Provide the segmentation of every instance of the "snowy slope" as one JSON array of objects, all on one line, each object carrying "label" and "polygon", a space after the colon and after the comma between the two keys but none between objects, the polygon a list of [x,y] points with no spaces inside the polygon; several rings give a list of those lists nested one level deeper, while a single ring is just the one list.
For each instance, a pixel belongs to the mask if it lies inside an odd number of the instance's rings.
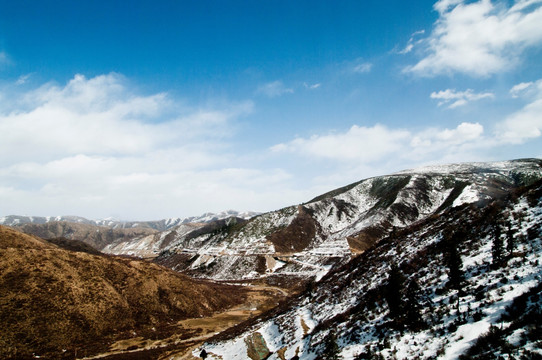
[{"label": "snowy slope", "polygon": [[[467,203],[482,206],[493,200],[505,196],[510,190],[542,178],[541,160],[528,159],[494,163],[457,164],[428,167],[364,180],[321,196],[305,204],[289,207],[255,217],[243,226],[226,226],[221,230],[189,237],[191,242],[186,242],[181,234],[173,235],[177,239],[161,249],[161,254],[157,261],[179,271],[188,271],[191,275],[217,279],[240,279],[264,277],[271,275],[300,275],[306,277],[321,276],[335,265],[341,264],[370,247],[380,239],[400,229],[433,216],[447,209],[460,206]],[[279,270],[262,266],[264,259],[270,257],[285,263]],[[121,247],[111,253],[122,254]]]},{"label": "snowy slope", "polygon": [[[484,207],[466,205],[449,209],[395,233],[328,275],[312,288],[248,326],[209,342],[203,346],[211,359],[245,359],[254,352],[255,339],[259,340],[259,353],[267,359],[320,359],[324,358],[363,359],[381,358],[410,359],[432,359],[485,358],[541,358],[540,328],[542,297],[542,182],[526,190],[522,189]],[[402,313],[392,315],[388,297],[392,265],[396,266],[402,276],[399,299]],[[459,287],[452,286],[449,260],[451,243],[460,256],[462,279]],[[496,228],[501,229],[502,255],[496,256]],[[410,316],[409,309],[417,309],[417,320]]]}]

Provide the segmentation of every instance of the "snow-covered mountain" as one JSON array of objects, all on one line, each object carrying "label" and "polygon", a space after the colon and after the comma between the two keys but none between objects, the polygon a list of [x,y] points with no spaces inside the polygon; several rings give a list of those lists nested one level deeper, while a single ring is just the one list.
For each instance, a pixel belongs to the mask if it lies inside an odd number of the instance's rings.
[{"label": "snow-covered mountain", "polygon": [[[330,227],[319,232],[339,242],[335,234],[352,237],[364,226],[366,219],[397,226],[396,231],[388,231],[381,240],[347,263],[333,270],[320,281],[268,314],[216,337],[192,352],[197,356],[204,349],[208,359],[496,359],[538,359],[542,357],[541,328],[542,318],[542,182],[540,178],[540,161],[523,161],[499,164],[469,165],[467,173],[464,166],[434,168],[429,171],[408,171],[393,176],[368,180],[304,206],[315,220],[325,213],[333,219],[338,212],[337,201],[342,200],[350,205],[342,206],[343,222],[329,220]],[[391,197],[378,200],[369,196],[377,183],[386,188]],[[307,249],[322,249],[322,243],[308,244]],[[356,219],[343,227],[344,219]],[[378,201],[386,201],[377,207]]]},{"label": "snow-covered mountain", "polygon": [[[457,164],[427,167],[366,179],[322,195],[308,202],[245,219],[229,212],[222,218],[207,214],[198,219],[168,219],[153,227],[145,223],[126,223],[124,228],[113,228],[116,223],[90,224],[52,221],[14,225],[19,229],[45,238],[64,234],[91,242],[104,252],[145,257],[180,272],[204,278],[242,282],[246,289],[296,294],[274,308],[215,336],[214,331],[193,341],[208,341],[193,352],[195,356],[206,354],[207,359],[491,359],[542,359],[542,314],[542,159],[524,159],[494,163]],[[186,343],[168,343],[163,359],[185,359]],[[160,287],[147,286],[157,291],[159,299]],[[252,299],[246,308],[252,311]]]},{"label": "snow-covered mountain", "polygon": [[195,216],[183,218],[171,218],[152,221],[123,221],[111,218],[96,220],[90,220],[83,217],[75,216],[49,216],[47,217],[11,215],[0,217],[0,225],[11,226],[16,226],[24,224],[44,224],[52,222],[65,222],[83,224],[107,227],[115,229],[124,228],[148,228],[163,231],[182,224],[193,223],[206,223],[231,217],[236,217],[244,219],[248,219],[260,214],[256,212],[240,212],[233,210],[228,210],[217,213],[205,213],[199,216]]},{"label": "snow-covered mountain", "polygon": [[9,215],[7,216],[0,217],[0,225],[10,226],[14,226],[31,223],[34,224],[45,224],[51,222],[58,222],[62,221],[83,224],[88,224],[97,225],[96,221],[89,220],[85,218],[77,216],[54,216],[56,217],[49,216],[47,217],[33,216]]},{"label": "snow-covered mountain", "polygon": [[246,222],[228,221],[210,226],[178,226],[157,235],[115,242],[102,249],[106,253],[148,256],[159,253],[156,262],[195,276],[224,280],[261,278],[276,275],[286,275],[307,278],[324,276],[332,267],[346,262],[356,255],[363,252],[384,237],[412,224],[439,214],[448,209],[470,204],[481,207],[496,199],[506,196],[512,189],[533,183],[542,177],[542,159],[525,159],[505,162],[457,164],[427,167],[364,180],[322,195],[306,203],[259,215]]}]

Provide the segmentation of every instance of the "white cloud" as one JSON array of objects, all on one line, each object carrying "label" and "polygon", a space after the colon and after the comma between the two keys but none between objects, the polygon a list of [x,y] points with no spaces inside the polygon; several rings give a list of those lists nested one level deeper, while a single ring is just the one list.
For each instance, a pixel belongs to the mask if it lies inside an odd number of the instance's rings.
[{"label": "white cloud", "polygon": [[[513,144],[521,144],[529,140],[542,136],[542,79],[535,82],[523,83],[514,86],[511,90],[512,96],[527,93],[526,96],[530,96],[530,102],[518,111],[508,116],[501,122],[497,126],[497,136],[501,142]],[[525,91],[528,89],[533,91]]]},{"label": "white cloud", "polygon": [[513,86],[509,91],[512,96],[512,97],[516,98],[518,97],[534,84],[533,82],[523,82]]},{"label": "white cloud", "polygon": [[272,151],[279,152],[285,151],[299,153],[306,155],[343,161],[350,161],[354,159],[360,159],[364,161],[371,161],[382,158],[393,152],[401,146],[400,144],[408,138],[409,132],[402,130],[391,130],[382,125],[376,125],[372,127],[362,127],[354,125],[345,133],[322,135],[317,135],[307,139],[302,138],[298,138],[288,143],[280,144],[272,147]]},{"label": "white cloud", "polygon": [[526,48],[542,45],[542,1],[525,0],[516,2],[511,8],[504,1],[494,2],[487,0],[468,2],[464,0],[439,0],[433,7],[439,12],[439,17],[430,36],[424,40],[426,56],[416,64],[404,70],[426,76],[431,76],[459,72],[474,76],[483,77],[511,68],[520,62],[521,55]]},{"label": "white cloud", "polygon": [[[116,214],[129,219],[151,219],[169,216],[187,216],[209,211],[218,211],[230,208],[245,210],[270,210],[269,206],[286,206],[285,198],[276,196],[290,175],[279,169],[266,170],[238,167],[239,157],[232,151],[231,142],[237,118],[251,112],[252,102],[226,103],[212,107],[189,107],[166,93],[143,95],[137,93],[126,79],[116,73],[92,78],[77,75],[65,85],[48,84],[24,93],[15,85],[0,91],[11,93],[18,91],[20,101],[8,110],[0,109],[0,202],[5,213],[45,215],[76,214],[95,218]],[[284,196],[296,197],[293,191],[285,189]]]},{"label": "white cloud", "polygon": [[464,1],[462,0],[438,0],[434,5],[434,9],[441,13],[441,14],[449,10],[449,8],[454,7],[460,4]]},{"label": "white cloud", "polygon": [[[79,74],[62,87],[49,84],[32,91],[23,96],[25,108],[0,115],[0,164],[32,160],[47,160],[80,154],[101,156],[110,155],[121,156],[140,155],[162,148],[178,147],[180,143],[185,145],[195,138],[201,141],[219,136],[229,131],[228,120],[251,111],[251,103],[231,104],[219,110],[213,109],[183,109],[169,99],[167,94],[163,93],[144,96],[134,94],[129,91],[125,79],[115,73],[88,79]],[[183,116],[175,115],[183,112]]]},{"label": "white cloud", "polygon": [[454,144],[454,145],[476,140],[480,138],[484,131],[483,126],[478,123],[462,123],[454,129],[445,129],[435,134],[435,138],[448,144]]},{"label": "white cloud", "polygon": [[420,40],[415,41],[415,38],[420,35],[423,35],[425,32],[425,30],[421,30],[413,33],[409,39],[406,46],[401,50],[397,52],[400,54],[406,54],[410,52],[414,49],[415,44],[418,44],[422,41]]},{"label": "white cloud", "polygon": [[30,78],[32,74],[28,74],[24,75],[21,75],[17,80],[15,83],[17,85],[22,85],[26,83],[29,78]]},{"label": "white cloud", "polygon": [[[2,100],[0,110],[0,203],[5,214],[55,215],[74,214],[95,218],[116,214],[126,219],[155,219],[171,216],[186,216],[227,209],[266,211],[304,201],[325,191],[365,177],[418,165],[422,163],[481,160],[475,157],[486,149],[506,143],[524,142],[539,134],[542,128],[538,114],[542,113],[542,82],[534,82],[519,93],[530,103],[501,123],[491,139],[480,123],[466,122],[454,126],[434,128],[396,128],[383,125],[357,126],[341,131],[294,139],[272,147],[272,152],[253,154],[234,147],[236,119],[252,111],[252,102],[224,103],[213,106],[189,106],[169,93],[141,94],[121,75],[111,74],[88,78],[78,74],[66,84],[46,84],[29,92],[13,84],[0,90],[0,98],[10,96],[16,100],[7,105]],[[457,91],[437,99],[452,104],[457,98]]]},{"label": "white cloud", "polygon": [[480,93],[476,93],[471,89],[464,91],[457,91],[453,89],[448,89],[437,92],[432,92],[430,95],[431,98],[441,100],[437,105],[440,106],[445,104],[449,104],[448,107],[450,109],[465,105],[469,102],[480,100],[486,98],[494,98],[494,94],[489,92]]},{"label": "white cloud", "polygon": [[[215,166],[208,169],[183,169],[174,162],[169,166],[149,166],[149,162],[142,158],[134,158],[129,161],[111,157],[91,157],[80,155],[41,164],[30,163],[14,166],[9,169],[0,169],[0,176],[3,180],[14,179],[15,186],[0,183],[0,198],[2,202],[2,210],[17,214],[46,215],[76,214],[93,218],[105,217],[117,213],[124,219],[143,220],[159,219],[170,216],[187,216],[200,214],[209,211],[220,211],[231,208],[261,211],[274,209],[289,205],[288,201],[302,201],[300,193],[284,187],[284,183],[289,179],[290,175],[279,169],[263,170]],[[36,182],[24,187],[20,186],[20,182]],[[182,159],[176,159],[177,163],[183,163]]]},{"label": "white cloud", "polygon": [[363,62],[355,65],[354,66],[352,70],[354,73],[358,73],[361,74],[370,72],[372,68],[372,63],[367,62]]},{"label": "white cloud", "polygon": [[427,129],[416,133],[403,129],[393,129],[378,124],[371,127],[352,126],[347,132],[322,135],[316,135],[309,138],[297,138],[290,142],[275,145],[270,149],[276,153],[287,152],[317,159],[330,159],[349,164],[368,164],[391,159],[398,161],[411,158],[438,157],[438,153],[457,152],[462,146],[475,143],[481,139],[484,131],[483,126],[477,123],[462,123],[453,129]]},{"label": "white cloud", "polygon": [[281,80],[277,80],[272,82],[259,86],[256,93],[262,94],[271,98],[277,97],[281,96],[285,94],[293,93],[295,91],[291,88],[287,88]]},{"label": "white cloud", "polygon": [[306,89],[313,90],[320,88],[321,84],[322,83],[309,84],[305,82],[304,84],[303,82],[303,84]]}]

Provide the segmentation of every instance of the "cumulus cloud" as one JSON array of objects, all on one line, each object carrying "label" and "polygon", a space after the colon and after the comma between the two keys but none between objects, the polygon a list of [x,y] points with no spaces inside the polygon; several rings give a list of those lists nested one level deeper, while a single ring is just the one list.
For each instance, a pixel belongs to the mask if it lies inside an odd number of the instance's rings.
[{"label": "cumulus cloud", "polygon": [[[48,84],[24,94],[20,109],[0,115],[0,164],[28,160],[48,160],[63,156],[82,154],[99,156],[104,155],[126,156],[144,154],[161,148],[176,147],[180,144],[186,144],[196,136],[199,140],[228,132],[227,121],[251,110],[251,103],[231,104],[222,109],[181,109],[163,93],[143,96],[131,93],[123,77],[116,74],[108,74],[89,79],[81,75],[77,75],[64,86]],[[179,116],[177,112],[185,114]],[[224,131],[215,131],[220,128]]]},{"label": "cumulus cloud", "polygon": [[[18,91],[17,102],[8,109],[0,109],[0,200],[2,211],[19,214],[45,215],[75,214],[91,217],[102,217],[114,214],[130,219],[148,219],[169,216],[186,216],[208,211],[218,211],[230,208],[259,210],[257,204],[285,206],[275,195],[289,175],[279,169],[264,170],[238,167],[238,156],[232,151],[231,142],[236,120],[252,111],[252,102],[220,103],[214,106],[190,106],[166,93],[143,95],[137,92],[127,79],[117,73],[89,78],[79,74],[63,85],[50,83],[22,93],[20,87],[4,88],[2,92],[11,93]],[[256,188],[268,189],[257,193]]]},{"label": "cumulus cloud", "polygon": [[436,92],[432,92],[430,95],[431,98],[440,100],[437,106],[441,106],[447,104],[450,109],[458,107],[463,106],[470,102],[480,100],[486,98],[494,98],[494,94],[489,92],[480,93],[476,93],[471,89],[464,91],[457,91],[454,89],[447,89]]},{"label": "cumulus cloud", "polygon": [[277,80],[272,82],[264,84],[258,87],[257,93],[262,94],[268,97],[272,98],[281,96],[285,94],[289,94],[294,92],[293,88],[288,88],[284,85],[282,81]]},{"label": "cumulus cloud", "polygon": [[338,162],[349,163],[368,164],[390,159],[394,159],[398,161],[410,158],[436,157],[438,153],[456,152],[463,146],[475,143],[483,137],[484,128],[481,124],[464,122],[452,129],[428,129],[418,132],[414,132],[404,129],[394,129],[378,124],[371,127],[353,126],[346,132],[323,135],[316,135],[309,138],[298,138],[289,142],[275,145],[270,150],[276,153],[286,152],[319,159],[331,159]]},{"label": "cumulus cloud", "polygon": [[508,116],[501,122],[497,126],[497,136],[499,140],[505,143],[516,144],[520,144],[532,139],[540,137],[542,133],[542,79],[535,82],[522,83],[514,86],[510,91],[512,95],[517,97],[521,95],[525,96],[528,102],[523,108]]},{"label": "cumulus cloud", "polygon": [[471,2],[463,0],[441,0],[434,4],[434,9],[440,14],[429,37],[424,40],[425,57],[415,65],[407,67],[405,71],[427,76],[459,72],[478,77],[484,77],[511,68],[519,63],[522,54],[527,48],[542,45],[542,1],[536,0],[529,0],[517,1],[511,6],[505,1],[493,2],[489,0],[482,0]]},{"label": "cumulus cloud", "polygon": [[445,129],[441,131],[436,133],[435,138],[447,144],[459,144],[479,139],[483,133],[483,126],[478,123],[464,123],[459,124],[455,129]]},{"label": "cumulus cloud", "polygon": [[386,156],[400,148],[400,144],[408,138],[409,132],[402,130],[392,130],[382,125],[376,125],[372,127],[362,127],[354,125],[347,132],[324,135],[316,135],[307,139],[303,138],[298,138],[288,143],[279,144],[272,147],[271,150],[275,152],[291,152],[300,153],[306,155],[343,161],[349,161],[355,159],[360,159],[366,161],[372,161]]}]

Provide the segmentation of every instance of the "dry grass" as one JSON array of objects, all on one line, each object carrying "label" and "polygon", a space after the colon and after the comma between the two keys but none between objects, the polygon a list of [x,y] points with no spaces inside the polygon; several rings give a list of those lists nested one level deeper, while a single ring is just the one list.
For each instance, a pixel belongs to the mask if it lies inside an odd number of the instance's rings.
[{"label": "dry grass", "polygon": [[177,329],[178,320],[208,316],[218,311],[229,308],[244,301],[247,292],[242,288],[194,280],[151,263],[131,259],[93,255],[86,253],[63,250],[42,240],[0,226],[0,316],[2,323],[0,330],[0,358],[25,358],[33,353],[53,358],[73,358],[77,350],[79,355],[87,355],[108,349],[113,341],[142,334],[146,337],[165,338]]},{"label": "dry grass", "polygon": [[155,229],[136,227],[138,228],[124,228],[112,229],[107,227],[85,224],[66,222],[55,222],[57,221],[43,224],[23,224],[15,227],[16,229],[28,234],[34,235],[44,239],[65,238],[72,240],[79,240],[84,242],[99,250],[116,240],[121,239],[131,239],[136,237],[149,235],[159,233]]}]

